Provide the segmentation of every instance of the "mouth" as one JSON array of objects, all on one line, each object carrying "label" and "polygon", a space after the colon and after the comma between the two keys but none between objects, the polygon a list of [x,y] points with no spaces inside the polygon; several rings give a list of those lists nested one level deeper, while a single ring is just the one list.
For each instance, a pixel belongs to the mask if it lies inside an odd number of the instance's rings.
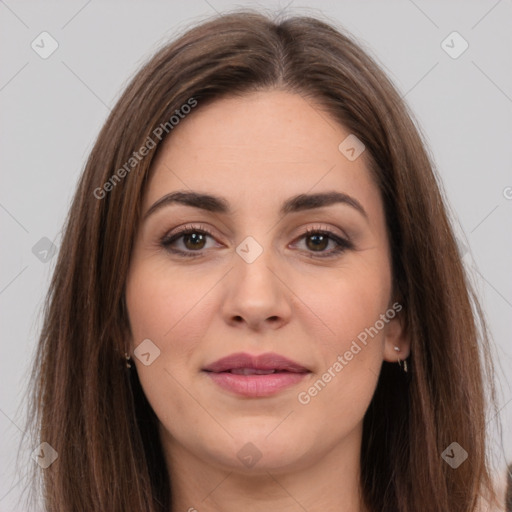
[{"label": "mouth", "polygon": [[216,384],[221,388],[237,395],[254,398],[270,396],[298,383],[311,371],[298,363],[275,353],[268,353],[257,356],[243,353],[236,353],[218,360],[202,369],[212,380]]},{"label": "mouth", "polygon": [[[213,372],[216,373],[230,373],[240,375],[267,375],[277,373],[288,373],[288,370],[277,370],[279,369],[267,370],[260,369],[249,367],[251,368],[240,368],[232,369],[220,372]],[[291,372],[294,373],[302,373],[300,372]]]},{"label": "mouth", "polygon": [[202,369],[205,371],[215,373],[228,372],[247,375],[256,374],[268,374],[278,372],[303,373],[310,372],[307,368],[292,360],[275,353],[267,353],[259,355],[252,355],[244,353],[235,353],[215,361]]}]

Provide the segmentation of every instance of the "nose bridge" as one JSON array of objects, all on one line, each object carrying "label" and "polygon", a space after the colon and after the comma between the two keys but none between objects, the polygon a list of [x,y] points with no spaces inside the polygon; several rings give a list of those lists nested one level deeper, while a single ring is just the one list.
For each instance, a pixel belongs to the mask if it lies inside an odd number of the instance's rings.
[{"label": "nose bridge", "polygon": [[286,297],[286,289],[281,282],[276,265],[279,259],[278,255],[274,253],[270,234],[248,235],[238,244],[234,258],[234,270],[230,273],[227,296],[224,305],[224,313],[228,322],[242,319],[252,326],[256,326],[268,319],[286,321],[290,313],[290,305]]},{"label": "nose bridge", "polygon": [[236,275],[235,280],[248,284],[253,287],[259,284],[270,292],[270,288],[274,288],[273,283],[275,276],[271,269],[275,266],[276,256],[272,253],[273,249],[270,236],[260,234],[255,236],[258,236],[259,242],[254,235],[247,236],[240,242],[236,248],[235,264],[236,268]]}]

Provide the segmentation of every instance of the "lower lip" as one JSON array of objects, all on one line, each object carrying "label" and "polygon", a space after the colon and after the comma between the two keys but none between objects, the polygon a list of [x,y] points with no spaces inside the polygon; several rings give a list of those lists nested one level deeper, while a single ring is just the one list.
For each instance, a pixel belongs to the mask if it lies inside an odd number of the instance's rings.
[{"label": "lower lip", "polygon": [[209,377],[218,385],[222,388],[242,396],[251,397],[263,397],[270,396],[301,381],[308,373],[297,373],[287,372],[262,375],[242,375],[225,372],[216,373],[212,372],[206,372]]}]

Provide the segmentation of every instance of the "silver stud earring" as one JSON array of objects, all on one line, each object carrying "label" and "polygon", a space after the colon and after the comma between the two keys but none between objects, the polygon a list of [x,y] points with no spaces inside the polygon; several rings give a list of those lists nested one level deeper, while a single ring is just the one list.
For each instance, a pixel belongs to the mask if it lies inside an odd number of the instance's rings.
[{"label": "silver stud earring", "polygon": [[130,355],[126,352],[125,353],[125,362],[126,368],[131,368],[131,359]]}]

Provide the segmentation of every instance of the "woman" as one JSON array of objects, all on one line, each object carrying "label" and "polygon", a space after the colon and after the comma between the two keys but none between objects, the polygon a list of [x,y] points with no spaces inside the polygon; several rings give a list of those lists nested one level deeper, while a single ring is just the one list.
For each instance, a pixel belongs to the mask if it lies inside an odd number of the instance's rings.
[{"label": "woman", "polygon": [[277,23],[253,11],[220,16],[189,31],[157,53],[132,80],[105,124],[87,162],[71,210],[51,287],[35,370],[34,421],[41,442],[58,454],[42,475],[47,510],[158,511],[268,510],[413,511],[474,511],[487,502],[496,507],[486,455],[485,410],[489,363],[485,324],[465,275],[432,165],[406,105],[381,70],[348,36],[319,20],[297,17]]}]

